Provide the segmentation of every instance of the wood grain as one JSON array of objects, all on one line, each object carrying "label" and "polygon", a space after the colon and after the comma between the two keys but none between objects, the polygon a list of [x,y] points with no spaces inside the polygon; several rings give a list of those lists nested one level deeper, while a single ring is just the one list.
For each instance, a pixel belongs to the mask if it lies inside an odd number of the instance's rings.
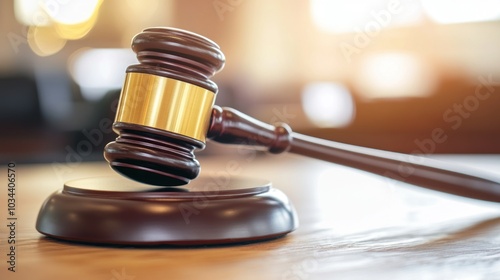
[{"label": "wood grain", "polygon": [[[300,221],[299,229],[283,238],[261,243],[231,246],[187,248],[169,247],[140,248],[84,245],[57,241],[40,235],[34,227],[38,210],[46,197],[52,192],[60,188],[65,180],[109,174],[114,172],[104,163],[25,165],[17,166],[17,194],[16,273],[8,272],[7,267],[6,187],[6,167],[1,167],[0,216],[0,279],[128,279],[390,279],[500,279],[500,207],[496,204],[475,201],[437,193],[395,182],[352,169],[292,155],[274,156],[262,156],[239,149],[237,155],[214,158],[200,157],[203,172],[209,175],[227,172],[227,166],[237,164],[239,176],[261,177],[272,180],[275,186],[285,192],[296,206]],[[498,170],[500,156],[444,158],[483,169]]]}]

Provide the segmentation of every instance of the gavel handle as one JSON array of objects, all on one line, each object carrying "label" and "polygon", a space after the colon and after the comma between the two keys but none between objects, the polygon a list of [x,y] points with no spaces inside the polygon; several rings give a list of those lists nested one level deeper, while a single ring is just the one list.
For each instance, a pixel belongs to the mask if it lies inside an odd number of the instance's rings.
[{"label": "gavel handle", "polygon": [[495,181],[453,170],[445,163],[414,155],[410,155],[362,147],[320,139],[292,132],[288,125],[280,124],[273,126],[254,119],[232,108],[222,108],[215,106],[212,112],[211,123],[207,134],[208,138],[217,142],[231,144],[243,144],[263,147],[273,153],[289,152],[355,168],[418,186],[434,190],[470,198],[495,202],[500,202],[500,183]]}]

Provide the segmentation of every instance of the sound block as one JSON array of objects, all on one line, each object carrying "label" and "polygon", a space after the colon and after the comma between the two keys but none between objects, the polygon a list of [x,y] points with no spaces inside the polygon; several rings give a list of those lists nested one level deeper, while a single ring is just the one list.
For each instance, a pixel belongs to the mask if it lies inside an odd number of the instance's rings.
[{"label": "sound block", "polygon": [[39,232],[53,238],[76,242],[125,245],[208,245],[253,242],[281,237],[297,228],[298,220],[294,209],[285,194],[271,186],[270,182],[256,179],[236,178],[211,178],[202,176],[185,187],[166,188],[143,184],[118,176],[90,178],[68,181],[62,189],[49,196],[42,206],[37,219],[36,228]]}]

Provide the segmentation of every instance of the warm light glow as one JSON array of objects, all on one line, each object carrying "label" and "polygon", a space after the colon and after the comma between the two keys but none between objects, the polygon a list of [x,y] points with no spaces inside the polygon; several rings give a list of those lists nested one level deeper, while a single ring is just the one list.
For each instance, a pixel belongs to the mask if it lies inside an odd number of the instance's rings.
[{"label": "warm light glow", "polygon": [[450,23],[473,22],[496,20],[500,19],[500,1],[496,0],[442,0],[438,1],[434,0],[421,0],[424,10],[429,17],[436,22],[445,24]]},{"label": "warm light glow", "polygon": [[436,86],[436,75],[430,66],[426,64],[416,56],[404,53],[387,53],[383,54],[372,55],[363,60],[360,69],[354,79],[354,85],[361,96],[368,99],[385,98],[426,97],[432,94]]},{"label": "warm light glow", "polygon": [[79,24],[88,21],[97,11],[102,0],[87,0],[83,1],[69,0],[16,0],[14,4],[16,19],[22,24],[30,26],[46,26],[51,24],[54,22],[67,25]]},{"label": "warm light glow", "polygon": [[52,55],[56,53],[62,49],[66,45],[66,40],[61,38],[57,34],[54,29],[48,26],[33,26],[29,28],[27,39],[28,37],[28,43],[30,47],[37,55],[42,56],[47,56]]},{"label": "warm light glow", "polygon": [[14,0],[14,10],[17,21],[24,25],[29,26],[46,26],[52,24],[49,16],[46,12],[41,6],[39,0]]},{"label": "warm light glow", "polygon": [[29,44],[32,49],[37,55],[44,56],[55,54],[63,48],[67,40],[75,40],[84,37],[93,27],[97,19],[98,11],[102,0],[88,0],[84,1],[68,0],[15,0],[14,5],[16,19],[21,23],[30,27],[30,37],[28,38]]},{"label": "warm light glow", "polygon": [[69,66],[70,72],[77,84],[81,87],[83,96],[90,100],[95,100],[99,99],[110,90],[122,88],[125,76],[125,70],[129,65],[138,63],[134,53],[129,49],[87,49],[79,51],[73,55]]},{"label": "warm light glow", "polygon": [[354,119],[355,107],[351,95],[348,89],[342,85],[333,83],[328,83],[313,83],[306,86],[302,93],[302,104],[307,117],[316,125],[320,127],[342,127],[347,125]]},{"label": "warm light glow", "polygon": [[83,22],[74,24],[70,24],[56,23],[54,26],[56,31],[60,37],[70,40],[76,40],[82,38],[87,35],[94,26],[97,20],[98,14],[96,11],[88,20]]},{"label": "warm light glow", "polygon": [[378,33],[382,29],[391,26],[397,26],[413,24],[422,20],[422,10],[418,1],[382,0],[334,0],[311,0],[310,5],[310,10],[314,23],[322,30],[335,33],[354,32]]},{"label": "warm light glow", "polygon": [[55,22],[68,25],[72,25],[82,23],[88,21],[96,11],[101,1],[99,0],[87,0],[83,1],[73,0],[74,1],[68,0],[61,1],[49,0],[42,0],[38,2],[40,2],[42,7],[47,13]]}]

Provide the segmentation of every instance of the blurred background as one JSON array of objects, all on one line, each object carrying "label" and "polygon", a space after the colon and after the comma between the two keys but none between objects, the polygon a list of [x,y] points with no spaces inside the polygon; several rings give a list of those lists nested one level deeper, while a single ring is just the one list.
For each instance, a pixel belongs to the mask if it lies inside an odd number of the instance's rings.
[{"label": "blurred background", "polygon": [[148,26],[167,26],[185,29],[205,36],[218,43],[226,56],[226,67],[213,80],[220,86],[216,104],[234,107],[265,122],[285,121],[296,131],[341,142],[406,153],[500,153],[500,1],[490,0],[332,0],[288,1],[210,0],[186,1],[134,0],[114,1],[92,0],[81,1],[63,0],[16,0],[0,1],[0,161],[37,162],[69,162],[103,160],[102,148],[116,137],[110,129],[126,67],[137,62],[130,47],[132,37]]}]

